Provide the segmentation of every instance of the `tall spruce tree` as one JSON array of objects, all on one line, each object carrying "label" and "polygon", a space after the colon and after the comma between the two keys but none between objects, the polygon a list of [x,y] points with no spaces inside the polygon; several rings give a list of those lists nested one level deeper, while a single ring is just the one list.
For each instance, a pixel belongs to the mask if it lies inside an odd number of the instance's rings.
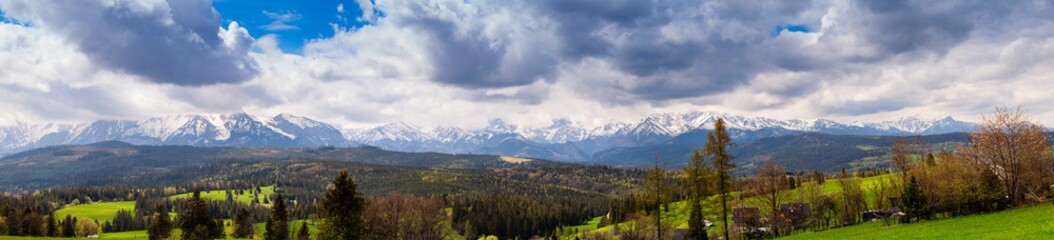
[{"label": "tall spruce tree", "polygon": [[279,193],[274,196],[272,208],[272,212],[266,224],[265,240],[288,240],[290,235],[288,223],[288,215],[285,204],[285,198]]},{"label": "tall spruce tree", "polygon": [[210,216],[207,202],[200,197],[200,189],[193,192],[192,198],[188,199],[185,205],[186,210],[180,213],[180,222],[179,227],[183,230],[182,239],[212,239],[223,238],[222,224],[217,224]]},{"label": "tall spruce tree", "polygon": [[309,229],[307,222],[308,221],[302,221],[302,224],[298,232],[296,239],[299,240],[310,240],[310,236]]},{"label": "tall spruce tree", "polygon": [[646,171],[645,188],[652,204],[654,209],[654,217],[656,229],[656,239],[665,239],[665,231],[662,216],[664,205],[667,211],[669,208],[668,203],[667,174],[660,162],[658,154],[654,158],[654,166]]},{"label": "tall spruce tree", "polygon": [[348,175],[346,171],[342,171],[332,182],[332,188],[328,190],[320,206],[320,214],[323,218],[320,227],[319,239],[328,240],[358,240],[363,232],[364,226],[362,215],[365,208],[365,200],[357,190],[357,185]]},{"label": "tall spruce tree", "polygon": [[17,210],[8,208],[5,219],[7,226],[8,235],[13,236],[21,236],[22,234],[21,222],[22,220],[20,215],[19,215]]},{"label": "tall spruce tree", "polygon": [[253,238],[254,232],[253,226],[255,222],[253,217],[246,208],[240,208],[235,216],[234,221],[234,231],[233,236],[236,238]]},{"label": "tall spruce tree", "polygon": [[75,235],[75,220],[73,220],[72,216],[68,214],[67,214],[62,222],[62,236],[67,238],[74,237]]},{"label": "tall spruce tree", "polygon": [[156,209],[155,214],[148,229],[148,239],[153,240],[168,239],[171,235],[173,227],[168,211],[163,207],[165,206],[159,204]]},{"label": "tall spruce tree", "polygon": [[685,183],[689,188],[689,196],[690,216],[688,221],[689,229],[684,239],[690,239],[703,240],[708,239],[704,217],[702,211],[701,203],[706,193],[706,182],[705,180],[707,168],[705,162],[705,155],[702,151],[696,150],[691,155],[689,164],[684,168],[685,176]]},{"label": "tall spruce tree", "polygon": [[45,236],[50,237],[57,237],[58,235],[58,228],[56,220],[54,214],[54,210],[47,215],[46,224]]},{"label": "tall spruce tree", "polygon": [[907,186],[905,187],[901,196],[901,203],[907,215],[908,222],[913,222],[925,214],[926,200],[915,177],[911,176]]},{"label": "tall spruce tree", "polygon": [[728,215],[729,211],[727,202],[728,194],[732,191],[731,186],[733,180],[730,172],[736,167],[732,162],[733,156],[726,150],[732,143],[727,131],[723,118],[718,118],[715,123],[714,130],[708,134],[708,140],[705,148],[706,152],[710,157],[716,173],[717,188],[721,198],[721,212],[724,234],[724,239],[729,239],[728,222],[729,220]]}]

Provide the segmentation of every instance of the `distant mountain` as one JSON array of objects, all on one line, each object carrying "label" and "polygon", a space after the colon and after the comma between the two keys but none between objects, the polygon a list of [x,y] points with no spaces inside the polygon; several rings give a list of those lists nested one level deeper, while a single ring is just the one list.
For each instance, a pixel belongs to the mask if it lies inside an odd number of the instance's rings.
[{"label": "distant mountain", "polygon": [[0,128],[0,152],[9,153],[22,150],[57,145],[71,145],[86,144],[105,141],[121,141],[135,144],[150,145],[232,146],[261,146],[284,147],[315,146],[344,146],[348,144],[342,133],[331,125],[307,118],[284,114],[269,118],[254,117],[244,113],[237,114],[207,115],[183,115],[149,119],[140,121],[120,120],[102,120],[84,124],[63,125],[59,124],[31,125],[23,124],[12,127]]},{"label": "distant mountain", "polygon": [[[756,167],[769,160],[778,162],[788,171],[808,171],[812,170],[834,172],[844,168],[850,170],[872,167],[888,167],[888,146],[892,144],[897,136],[836,135],[817,133],[798,134],[763,138],[754,141],[733,145],[729,151],[736,158],[732,161],[738,165],[737,172],[743,174],[751,173]],[[653,165],[652,159],[657,156],[667,168],[680,168],[686,164],[692,151],[698,149],[698,141],[691,144],[680,143],[672,140],[662,144],[633,147],[618,147],[596,153],[588,163],[595,164],[628,167],[649,167]],[[949,133],[945,134],[922,136],[923,140],[931,145],[933,151],[952,148],[970,141],[967,133]]]},{"label": "distant mountain", "polygon": [[711,130],[716,119],[724,118],[736,142],[747,143],[764,138],[812,133],[840,135],[926,135],[968,131],[975,125],[950,118],[926,119],[911,117],[889,121],[843,123],[824,119],[804,120],[782,120],[760,117],[750,117],[712,112],[654,114],[633,122],[615,122],[593,128],[586,128],[564,119],[557,119],[547,126],[529,127],[512,124],[499,119],[493,119],[487,127],[479,129],[465,129],[447,126],[427,128],[404,122],[397,122],[366,129],[346,129],[342,131],[328,124],[305,117],[283,114],[270,117],[258,117],[243,113],[227,114],[180,115],[142,120],[103,120],[82,124],[20,124],[16,126],[0,128],[0,155],[28,149],[59,145],[73,145],[115,140],[144,145],[237,146],[262,147],[291,147],[371,145],[395,151],[493,154],[581,162],[594,160],[601,151],[606,157],[615,151],[664,144],[679,144],[696,147],[705,143],[706,133]]},{"label": "distant mountain", "polygon": [[500,119],[492,120],[487,127],[477,130],[469,130],[451,127],[438,127],[431,130],[403,123],[396,123],[363,130],[345,132],[350,141],[401,151],[428,151],[495,154],[535,157],[566,161],[588,161],[595,158],[597,153],[613,149],[649,146],[666,143],[670,141],[691,143],[698,147],[705,142],[705,133],[712,129],[717,118],[724,118],[736,141],[744,143],[768,137],[816,133],[839,135],[877,135],[881,136],[926,135],[969,131],[975,124],[956,120],[952,118],[926,119],[915,117],[903,118],[891,121],[842,123],[825,119],[803,120],[781,120],[759,117],[751,117],[711,112],[689,112],[651,115],[636,122],[620,122],[608,124],[588,130],[563,119],[554,120],[551,125],[538,128],[524,127],[507,123]]}]

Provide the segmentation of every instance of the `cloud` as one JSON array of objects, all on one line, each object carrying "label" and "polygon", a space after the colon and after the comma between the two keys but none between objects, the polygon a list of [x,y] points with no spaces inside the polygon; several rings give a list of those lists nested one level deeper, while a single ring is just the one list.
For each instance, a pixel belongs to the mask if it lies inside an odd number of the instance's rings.
[{"label": "cloud", "polygon": [[257,63],[247,56],[253,40],[237,23],[230,23],[226,30],[220,26],[220,16],[211,6],[209,1],[202,0],[172,1],[87,1],[76,4],[47,1],[23,1],[13,0],[0,2],[0,8],[7,10],[8,16],[51,31],[77,46],[79,50],[100,66],[119,71],[144,77],[147,81],[185,86],[198,86],[222,83],[239,83],[252,78],[257,72]]},{"label": "cloud", "polygon": [[[314,117],[346,127],[362,127],[401,120],[427,126],[442,125],[477,127],[487,124],[486,119],[501,118],[519,125],[548,125],[556,117],[590,125],[633,120],[650,113],[701,110],[781,118],[829,118],[845,120],[881,120],[914,115],[973,119],[997,106],[1021,106],[1041,119],[1054,119],[1054,107],[1047,103],[1054,90],[1046,88],[1054,71],[1054,10],[1049,2],[807,1],[684,1],[608,0],[478,1],[446,0],[357,2],[369,24],[337,31],[332,38],[308,40],[300,54],[282,53],[271,35],[254,40],[234,21],[221,29],[218,14],[206,6],[178,12],[171,6],[190,3],[120,2],[113,6],[91,3],[80,13],[41,1],[0,1],[4,13],[27,24],[0,24],[0,65],[11,67],[0,68],[0,109],[19,116],[0,115],[0,123],[11,119],[72,121],[99,118],[132,118],[180,113],[248,111],[264,115],[291,113]],[[205,75],[231,74],[244,77],[237,81],[178,82],[190,73],[152,73],[158,69],[204,69]],[[96,39],[55,19],[72,19],[109,34]],[[135,69],[136,64],[160,61],[152,58],[175,59],[152,65],[181,67]],[[165,45],[181,51],[140,47],[160,45],[158,39],[175,39]],[[133,63],[124,56],[134,53],[144,60]],[[191,41],[174,36],[210,36]],[[250,70],[236,71],[238,63],[246,63]],[[99,100],[75,102],[80,98]]]},{"label": "cloud", "polygon": [[[356,0],[356,2],[359,7],[362,14],[360,20],[369,22],[375,20],[374,16],[375,6],[372,0]],[[343,4],[338,5],[338,12],[343,12]]]},{"label": "cloud", "polygon": [[[286,12],[282,13],[270,12],[265,10],[261,12],[268,17],[272,22],[265,25],[261,26],[262,29],[269,31],[280,31],[297,30],[301,29],[297,26],[289,24],[300,19],[302,16],[298,14],[291,12]],[[342,11],[342,5],[338,7],[338,11]]]}]

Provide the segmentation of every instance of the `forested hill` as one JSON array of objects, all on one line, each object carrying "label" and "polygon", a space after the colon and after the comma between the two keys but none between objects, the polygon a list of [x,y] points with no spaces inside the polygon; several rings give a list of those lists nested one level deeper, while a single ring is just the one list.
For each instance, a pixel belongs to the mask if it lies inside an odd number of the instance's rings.
[{"label": "forested hill", "polygon": [[[733,145],[731,150],[735,163],[740,167],[736,170],[743,173],[749,173],[761,163],[771,160],[779,163],[789,171],[817,171],[834,172],[843,168],[852,170],[873,167],[888,167],[888,148],[899,136],[890,136],[838,135],[815,133],[800,134],[762,138],[755,141]],[[683,167],[692,151],[701,148],[706,141],[669,141],[662,144],[640,147],[618,148],[598,153],[590,163],[596,164],[632,167],[647,167],[653,164],[650,160],[657,155],[665,161],[669,169]],[[968,133],[948,133],[935,135],[919,136],[923,142],[928,143],[932,150],[949,149],[956,145],[969,142]],[[912,140],[917,137],[905,137]]]},{"label": "forested hill", "polygon": [[[81,185],[92,183],[99,185],[112,184],[130,184],[132,179],[154,179],[137,185],[148,185],[154,183],[172,184],[211,178],[227,177],[231,175],[244,174],[246,179],[278,181],[275,177],[263,178],[241,170],[224,172],[214,171],[235,165],[245,167],[265,167],[272,176],[297,167],[387,170],[386,175],[429,170],[459,174],[463,172],[498,172],[502,169],[537,169],[568,168],[573,169],[604,168],[561,163],[543,160],[509,158],[500,156],[430,153],[409,153],[388,151],[373,147],[336,148],[332,147],[297,148],[257,148],[166,146],[141,146],[118,142],[102,142],[88,145],[46,147],[11,155],[0,159],[0,191],[14,191],[40,189],[54,186]],[[628,171],[612,169],[611,171]]]}]

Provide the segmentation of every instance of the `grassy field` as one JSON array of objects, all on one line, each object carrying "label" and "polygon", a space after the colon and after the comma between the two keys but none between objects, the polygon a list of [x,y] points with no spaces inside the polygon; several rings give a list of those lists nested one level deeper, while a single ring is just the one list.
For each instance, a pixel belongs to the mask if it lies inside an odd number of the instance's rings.
[{"label": "grassy field", "polygon": [[927,239],[1054,239],[1054,204],[1046,203],[1041,205],[986,214],[908,224],[896,225],[886,227],[880,222],[870,223],[819,232],[811,232],[792,235],[781,239]]},{"label": "grassy field", "polygon": [[89,204],[84,204],[64,207],[55,212],[55,216],[58,218],[64,218],[67,214],[79,218],[87,218],[99,221],[100,222],[111,221],[118,210],[126,210],[134,212],[135,202],[133,201],[127,201],[123,202],[97,202]]},{"label": "grassy field", "polygon": [[[212,190],[210,191],[202,191],[200,196],[204,199],[219,201],[227,200],[226,190]],[[243,194],[237,194],[237,191],[233,191],[233,196],[236,201],[243,203],[252,203],[254,195],[251,191],[244,191]],[[266,186],[264,187],[260,187],[259,201],[263,204],[264,198],[269,199],[274,192],[275,188],[274,186]],[[171,199],[182,199],[191,197],[192,193],[185,193],[181,194],[170,196]]]},{"label": "grassy field", "polygon": [[[670,203],[671,210],[663,215],[664,220],[670,222],[675,228],[688,229],[687,222],[689,218],[689,207],[686,201]],[[573,231],[577,229],[579,234],[569,234],[560,237],[563,239],[573,239],[577,236],[580,237],[590,232],[607,232],[613,230],[615,226],[610,226],[599,227],[601,218],[597,217],[583,224],[568,227]],[[868,204],[873,204],[875,198],[869,190],[881,182],[896,176],[892,174],[886,174],[859,179],[860,183],[865,195],[865,198]],[[718,215],[720,205],[716,204],[719,197],[713,196],[707,202],[703,204],[703,212],[710,220],[714,222],[716,229],[710,232],[721,231],[720,225],[723,224]],[[829,179],[820,187],[825,194],[834,194],[841,191],[841,187],[836,179]],[[785,202],[797,202],[799,194],[797,189],[786,191],[786,198]],[[740,200],[730,201],[730,205],[734,207],[742,206],[744,204],[750,205],[754,199],[749,198],[744,200]],[[620,223],[618,227],[623,228],[629,227],[628,223]],[[816,184],[811,182],[805,184]]]}]

